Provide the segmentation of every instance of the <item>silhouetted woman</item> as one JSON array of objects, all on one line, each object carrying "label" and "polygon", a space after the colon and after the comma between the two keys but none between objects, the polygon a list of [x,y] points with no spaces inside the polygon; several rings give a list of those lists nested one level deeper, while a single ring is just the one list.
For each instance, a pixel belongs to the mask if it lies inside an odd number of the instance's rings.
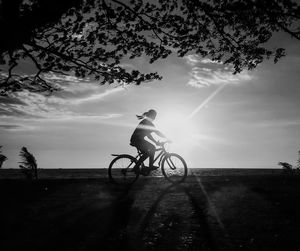
[{"label": "silhouetted woman", "polygon": [[[141,160],[142,161],[149,157],[149,168],[152,169],[156,169],[159,167],[153,166],[154,162],[154,158],[156,147],[155,145],[160,143],[152,137],[152,133],[154,133],[163,138],[166,138],[161,132],[157,130],[152,122],[155,120],[157,114],[155,110],[152,109],[142,114],[144,115],[137,115],[137,118],[141,121],[133,133],[131,137],[130,144],[135,147],[143,153],[143,156]],[[146,140],[147,138],[154,142],[155,144],[153,144]]]}]

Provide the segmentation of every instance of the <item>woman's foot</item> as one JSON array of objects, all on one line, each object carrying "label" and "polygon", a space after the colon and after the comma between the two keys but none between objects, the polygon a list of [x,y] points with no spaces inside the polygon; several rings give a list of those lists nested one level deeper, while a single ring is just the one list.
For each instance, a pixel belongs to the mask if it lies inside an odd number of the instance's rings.
[{"label": "woman's foot", "polygon": [[155,170],[159,168],[159,166],[153,166],[149,167],[151,170]]},{"label": "woman's foot", "polygon": [[143,168],[141,169],[149,171],[155,170],[159,168],[159,166],[153,166],[149,167],[147,166],[143,166]]}]

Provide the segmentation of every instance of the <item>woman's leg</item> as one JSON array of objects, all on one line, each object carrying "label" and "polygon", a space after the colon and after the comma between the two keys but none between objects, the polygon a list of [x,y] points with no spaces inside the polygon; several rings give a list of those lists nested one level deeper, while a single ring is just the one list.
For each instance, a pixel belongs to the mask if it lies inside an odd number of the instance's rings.
[{"label": "woman's leg", "polygon": [[148,149],[149,159],[149,167],[153,167],[154,161],[155,152],[156,148],[153,144],[149,143]]},{"label": "woman's leg", "polygon": [[143,161],[147,159],[149,156],[149,167],[151,167],[153,166],[155,153],[156,147],[154,145],[147,141],[144,141],[142,144],[137,147],[143,154],[143,158],[142,156]]}]

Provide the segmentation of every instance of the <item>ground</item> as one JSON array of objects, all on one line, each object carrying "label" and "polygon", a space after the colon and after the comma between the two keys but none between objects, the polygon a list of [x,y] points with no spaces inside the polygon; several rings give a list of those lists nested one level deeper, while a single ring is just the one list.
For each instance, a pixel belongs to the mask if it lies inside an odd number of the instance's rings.
[{"label": "ground", "polygon": [[184,184],[172,187],[163,177],[142,177],[129,189],[124,189],[109,183],[107,178],[89,179],[43,179],[36,182],[17,179],[0,179],[0,246],[2,251],[7,250],[258,250],[300,250],[300,176],[270,175],[206,176],[190,175]]}]

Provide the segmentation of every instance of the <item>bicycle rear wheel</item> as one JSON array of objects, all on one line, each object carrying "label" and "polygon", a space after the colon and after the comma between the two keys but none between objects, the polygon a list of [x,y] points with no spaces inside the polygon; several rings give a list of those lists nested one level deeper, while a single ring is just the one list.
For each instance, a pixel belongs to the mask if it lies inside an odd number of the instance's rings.
[{"label": "bicycle rear wheel", "polygon": [[162,172],[166,179],[172,183],[180,183],[184,181],[187,176],[187,165],[185,161],[180,155],[173,153],[168,153],[164,158],[162,162]]},{"label": "bicycle rear wheel", "polygon": [[124,155],[120,155],[113,159],[110,164],[108,169],[108,173],[109,179],[112,182],[116,184],[123,185],[129,185],[134,183],[137,179],[139,175],[139,169],[136,171],[133,170],[137,160],[133,156],[125,154]]}]

